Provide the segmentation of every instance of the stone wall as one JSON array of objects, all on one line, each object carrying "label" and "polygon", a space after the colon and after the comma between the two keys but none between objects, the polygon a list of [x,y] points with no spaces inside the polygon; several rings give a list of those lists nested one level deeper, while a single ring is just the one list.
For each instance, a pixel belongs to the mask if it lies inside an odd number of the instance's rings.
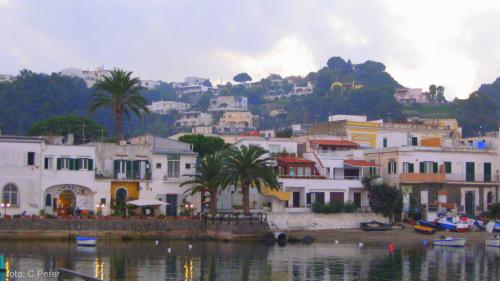
[{"label": "stone wall", "polygon": [[0,219],[0,239],[34,239],[38,238],[43,239],[61,239],[72,238],[78,235],[90,235],[98,237],[113,239],[123,239],[128,238],[132,239],[149,238],[196,239],[218,239],[227,240],[250,239],[259,239],[265,235],[269,230],[269,226],[264,223],[238,223],[214,223],[197,220],[162,220],[156,219],[146,220],[123,219],[105,220],[89,220],[37,219]]},{"label": "stone wall", "polygon": [[388,219],[374,213],[350,213],[328,214],[304,213],[268,213],[268,220],[271,230],[313,230],[336,229],[340,229],[359,228],[361,222],[376,220],[382,222],[388,222]]}]

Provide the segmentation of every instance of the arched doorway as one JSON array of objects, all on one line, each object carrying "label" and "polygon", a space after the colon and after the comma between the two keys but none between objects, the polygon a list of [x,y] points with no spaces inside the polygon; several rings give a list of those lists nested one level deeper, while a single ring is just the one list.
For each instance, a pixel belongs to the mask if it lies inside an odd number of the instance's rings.
[{"label": "arched doorway", "polygon": [[74,215],[74,213],[76,205],[76,196],[74,192],[70,190],[64,190],[59,194],[57,208],[57,215],[59,216],[63,216]]},{"label": "arched doorway", "polygon": [[474,215],[475,213],[475,195],[473,191],[469,191],[465,193],[465,209],[466,215]]},{"label": "arched doorway", "polygon": [[120,188],[116,190],[116,194],[115,199],[117,204],[125,204],[126,202],[128,197],[128,193],[126,189],[124,188]]}]

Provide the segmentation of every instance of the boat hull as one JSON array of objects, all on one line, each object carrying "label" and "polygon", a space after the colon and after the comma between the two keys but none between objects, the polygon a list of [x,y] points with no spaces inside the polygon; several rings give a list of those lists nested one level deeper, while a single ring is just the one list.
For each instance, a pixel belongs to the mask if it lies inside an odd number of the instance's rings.
[{"label": "boat hull", "polygon": [[364,222],[360,223],[360,227],[363,229],[367,231],[384,231],[392,229],[392,225],[374,221],[370,222]]},{"label": "boat hull", "polygon": [[82,237],[77,237],[77,244],[78,246],[89,247],[95,247],[97,242],[97,240],[96,238]]},{"label": "boat hull", "polygon": [[434,246],[453,247],[464,247],[465,245],[466,240],[461,238],[454,238],[450,239],[437,239],[433,240],[433,242]]},{"label": "boat hull", "polygon": [[432,228],[436,228],[436,224],[433,222],[431,222],[423,220],[419,220],[418,223],[418,225]]},{"label": "boat hull", "polygon": [[415,226],[414,229],[417,233],[427,234],[430,235],[435,233],[436,231],[435,229],[430,227],[419,225],[417,226]]},{"label": "boat hull", "polygon": [[487,239],[485,242],[486,246],[489,247],[496,247],[500,248],[500,239]]},{"label": "boat hull", "polygon": [[451,223],[447,223],[439,222],[438,225],[441,229],[456,230],[457,228],[457,226],[456,225]]}]

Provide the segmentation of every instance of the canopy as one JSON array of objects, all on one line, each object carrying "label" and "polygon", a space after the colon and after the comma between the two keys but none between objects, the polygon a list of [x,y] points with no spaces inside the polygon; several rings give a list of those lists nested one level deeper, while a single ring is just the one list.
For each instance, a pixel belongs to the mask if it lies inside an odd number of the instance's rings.
[{"label": "canopy", "polygon": [[150,200],[144,199],[140,199],[136,200],[128,201],[127,204],[131,205],[140,206],[138,207],[153,206],[169,205],[171,205],[167,203],[159,200],[153,200],[155,199]]},{"label": "canopy", "polygon": [[264,195],[268,196],[272,196],[282,201],[287,201],[289,200],[291,196],[291,192],[286,192],[279,190],[272,189],[266,186],[261,190]]}]

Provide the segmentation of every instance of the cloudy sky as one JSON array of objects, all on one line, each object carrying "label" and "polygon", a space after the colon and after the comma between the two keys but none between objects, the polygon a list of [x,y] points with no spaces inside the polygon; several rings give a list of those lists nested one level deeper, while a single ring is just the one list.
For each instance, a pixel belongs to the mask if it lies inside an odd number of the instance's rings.
[{"label": "cloudy sky", "polygon": [[83,1],[17,0],[0,0],[0,73],[13,74],[25,68],[38,72],[55,72],[67,67],[91,69],[101,65],[107,68],[120,67],[133,71],[144,79],[160,79],[166,81],[177,81],[188,75],[208,77],[215,81],[227,82],[238,72],[248,72],[255,80],[274,72],[284,75],[304,75],[323,66],[330,56],[341,56],[357,63],[370,59],[383,62],[396,80],[408,87],[427,87],[431,83],[445,85],[447,97],[465,97],[483,83],[490,83],[500,75],[500,0],[466,1],[454,0],[428,1],[374,0],[276,1],[233,1],[87,0]]}]

